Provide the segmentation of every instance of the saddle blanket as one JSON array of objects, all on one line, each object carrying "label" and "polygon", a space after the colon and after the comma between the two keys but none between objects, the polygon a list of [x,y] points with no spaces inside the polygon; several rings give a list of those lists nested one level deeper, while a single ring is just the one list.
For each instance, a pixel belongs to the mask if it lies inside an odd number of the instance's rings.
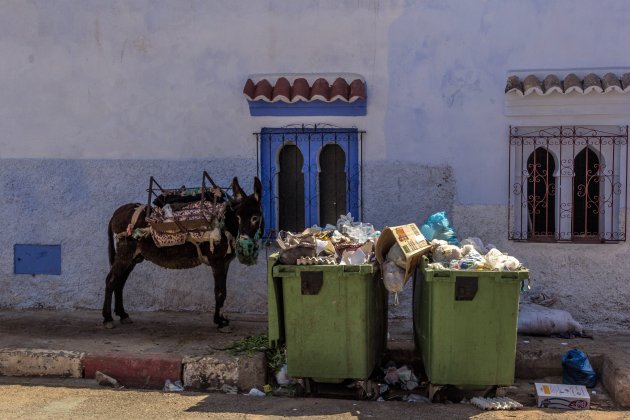
[{"label": "saddle blanket", "polygon": [[156,246],[160,247],[180,245],[188,241],[197,243],[208,242],[214,243],[221,240],[221,231],[224,221],[227,202],[215,203],[208,201],[198,201],[184,206],[178,210],[172,210],[169,205],[162,207],[154,207],[150,217],[146,219],[151,227],[151,235]]}]

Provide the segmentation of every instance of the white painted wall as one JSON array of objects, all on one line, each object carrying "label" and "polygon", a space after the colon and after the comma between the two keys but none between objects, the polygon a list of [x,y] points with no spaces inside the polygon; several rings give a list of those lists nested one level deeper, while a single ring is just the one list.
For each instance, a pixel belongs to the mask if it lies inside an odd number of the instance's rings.
[{"label": "white painted wall", "polygon": [[[508,125],[629,124],[627,110],[605,115],[514,117],[504,116],[504,87],[508,70],[613,67],[629,67],[623,46],[629,35],[630,3],[624,0],[608,1],[596,7],[586,0],[532,1],[337,1],[192,1],[24,1],[14,0],[0,3],[0,194],[11,199],[0,204],[0,210],[12,211],[1,247],[10,251],[14,243],[69,243],[82,236],[93,252],[81,259],[78,253],[63,254],[64,275],[54,279],[28,279],[13,274],[11,251],[0,256],[0,306],[11,306],[98,307],[106,262],[103,252],[106,219],[115,206],[129,199],[144,200],[145,179],[168,167],[161,175],[176,186],[197,174],[177,174],[212,163],[221,180],[237,175],[251,179],[256,167],[254,131],[296,123],[327,123],[367,130],[364,143],[365,193],[365,219],[378,225],[421,222],[432,212],[445,208],[453,213],[452,222],[461,231],[500,244],[525,261],[542,287],[563,295],[561,305],[585,322],[605,326],[628,325],[628,306],[609,306],[608,282],[613,278],[619,301],[630,301],[626,278],[630,263],[623,261],[593,269],[581,290],[574,290],[575,278],[584,275],[583,267],[597,267],[611,255],[624,255],[626,244],[589,247],[586,253],[566,245],[547,245],[543,254],[537,245],[508,243],[506,239]],[[364,75],[368,88],[368,115],[364,117],[250,117],[242,89],[249,73],[355,72]],[[139,266],[129,302],[134,309],[208,309],[208,296],[183,295],[174,301],[168,301],[172,273]],[[59,222],[26,229],[20,214],[42,215],[46,208],[46,200],[26,200],[23,195],[42,178],[65,198],[49,209],[48,217]],[[237,287],[229,299],[239,312],[265,312],[263,268],[232,281],[252,285],[256,299],[245,299]],[[63,214],[63,208],[77,204],[89,210],[89,223],[80,226],[100,233],[81,236]],[[553,264],[548,255],[582,255],[571,268]],[[176,277],[193,290],[203,282],[194,271]],[[392,309],[395,316],[410,316],[410,301],[403,297],[403,306]],[[101,194],[98,188],[104,172],[111,187]],[[49,280],[62,292],[50,292]],[[152,293],[142,293],[150,280]],[[598,285],[596,295],[586,285]]]},{"label": "white painted wall", "polygon": [[[2,158],[131,158],[180,159],[204,157],[256,156],[252,133],[267,125],[284,125],[290,120],[251,118],[241,91],[249,73],[268,72],[335,72],[355,69],[369,79],[371,102],[374,118],[349,121],[383,138],[382,120],[386,96],[386,72],[387,28],[399,10],[383,10],[376,2],[348,2],[182,1],[127,1],[99,2],[72,1],[68,2],[4,2],[0,7],[0,34],[3,63],[0,69],[5,106],[0,120],[5,132],[0,144]],[[346,119],[325,119],[331,123],[347,123]],[[300,117],[299,122],[310,122]]]}]

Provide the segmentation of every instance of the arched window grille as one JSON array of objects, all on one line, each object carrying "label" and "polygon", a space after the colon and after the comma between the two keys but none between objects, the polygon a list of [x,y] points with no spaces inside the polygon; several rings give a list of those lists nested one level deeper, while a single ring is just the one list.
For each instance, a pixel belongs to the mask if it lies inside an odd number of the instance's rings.
[{"label": "arched window grille", "polygon": [[523,241],[590,242],[611,242],[626,241],[627,180],[628,158],[628,126],[557,126],[553,127],[510,127],[510,155],[509,172],[510,176],[508,232],[509,239]]},{"label": "arched window grille", "polygon": [[546,148],[540,147],[530,154],[527,163],[528,176],[527,181],[528,230],[528,236],[530,239],[535,238],[542,241],[551,239],[555,239],[556,228],[555,227],[555,180],[554,176],[555,168],[555,163],[553,157]]},{"label": "arched window grille", "polygon": [[599,175],[600,162],[597,156],[588,146],[576,155],[574,167],[573,196],[573,226],[572,230],[574,238],[582,237],[587,239],[591,237],[597,238],[599,234],[599,216],[601,204],[600,201],[600,185],[601,179]]}]

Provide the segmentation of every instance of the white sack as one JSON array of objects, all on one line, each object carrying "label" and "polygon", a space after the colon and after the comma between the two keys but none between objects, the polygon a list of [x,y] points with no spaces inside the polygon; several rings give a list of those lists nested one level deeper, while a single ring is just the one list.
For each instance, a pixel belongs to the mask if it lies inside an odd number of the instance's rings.
[{"label": "white sack", "polygon": [[542,335],[546,336],[554,334],[572,334],[582,335],[582,328],[581,324],[574,320],[569,312],[562,310],[549,308],[531,303],[521,303],[519,307],[518,326],[518,333],[530,335]]}]

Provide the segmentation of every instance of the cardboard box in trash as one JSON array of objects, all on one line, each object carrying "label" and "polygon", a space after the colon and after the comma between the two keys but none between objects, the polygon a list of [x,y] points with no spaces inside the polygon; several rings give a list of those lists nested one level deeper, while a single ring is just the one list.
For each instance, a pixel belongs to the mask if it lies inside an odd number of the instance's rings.
[{"label": "cardboard box in trash", "polygon": [[584,410],[589,409],[590,405],[590,396],[585,386],[581,385],[556,384],[542,383],[535,383],[537,402],[537,407],[550,408]]},{"label": "cardboard box in trash", "polygon": [[396,243],[400,245],[406,259],[405,276],[404,278],[405,284],[411,276],[421,257],[430,251],[431,246],[422,234],[416,225],[412,223],[404,225],[389,227],[385,227],[382,231],[376,243],[375,253],[378,262],[381,264],[386,260],[388,250]]}]

